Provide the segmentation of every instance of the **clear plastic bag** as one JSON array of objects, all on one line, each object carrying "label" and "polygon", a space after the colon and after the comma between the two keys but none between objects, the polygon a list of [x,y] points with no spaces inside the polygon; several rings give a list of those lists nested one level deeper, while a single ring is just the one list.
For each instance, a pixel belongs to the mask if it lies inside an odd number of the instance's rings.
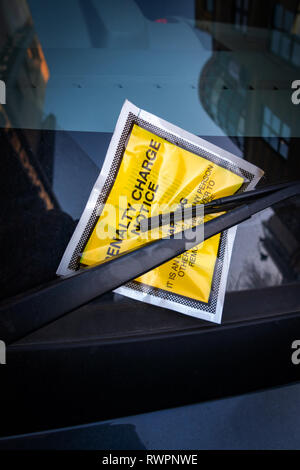
[{"label": "clear plastic bag", "polygon": [[[140,109],[126,100],[123,106],[100,174],[95,184],[81,218],[58,268],[57,274],[62,276],[71,274],[75,271],[93,266],[128,250],[137,248],[146,242],[139,230],[139,224],[142,219],[172,210],[181,205],[189,205],[207,202],[217,198],[254,188],[264,172],[253,165],[159,118]],[[236,228],[232,228],[203,242],[170,261],[117,289],[118,293],[152,304],[175,310],[182,313],[217,323],[221,322],[226,284]],[[161,231],[157,231],[152,237],[161,236]]]}]

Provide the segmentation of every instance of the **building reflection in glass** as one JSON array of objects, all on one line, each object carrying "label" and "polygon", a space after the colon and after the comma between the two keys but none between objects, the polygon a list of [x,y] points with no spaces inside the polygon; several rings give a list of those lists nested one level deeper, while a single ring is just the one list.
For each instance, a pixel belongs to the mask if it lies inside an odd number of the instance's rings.
[{"label": "building reflection in glass", "polygon": [[[19,161],[32,186],[38,193],[39,198],[43,201],[43,205],[47,210],[52,209],[57,205],[50,187],[53,163],[52,154],[48,157],[47,162],[37,161],[36,155],[40,141],[40,131],[43,127],[43,110],[46,88],[49,78],[49,70],[38,38],[33,27],[33,23],[27,2],[23,0],[12,0],[0,3],[0,78],[6,85],[6,104],[0,108],[0,124],[6,131],[6,139],[14,154],[18,156]],[[20,128],[24,122],[28,123],[28,127],[37,130],[36,132]],[[47,163],[43,169],[43,163]]]},{"label": "building reflection in glass", "polygon": [[[212,11],[211,2],[197,1],[196,11],[201,18],[207,18],[208,22],[204,24],[213,36],[213,54],[202,70],[199,82],[199,94],[200,100],[206,111],[237,145],[243,152],[244,158],[265,170],[265,182],[271,183],[286,180],[294,180],[300,177],[299,156],[300,152],[299,125],[299,109],[291,101],[291,83],[300,76],[300,2],[296,1],[266,2],[237,0],[228,2],[214,1]],[[300,277],[300,240],[299,199],[287,204],[277,206],[261,224],[263,231],[261,238],[262,260],[265,251],[274,261],[282,276],[281,282],[293,280]],[[252,281],[256,277],[252,270]],[[203,27],[203,22],[199,22],[199,27]]]},{"label": "building reflection in glass", "polygon": [[[0,1],[0,78],[6,84],[6,103],[0,106],[0,135],[1,157],[0,188],[0,237],[2,249],[2,267],[0,278],[0,299],[9,297],[53,278],[59,258],[73,229],[73,222],[60,211],[59,205],[52,189],[53,163],[53,150],[54,142],[51,135],[47,140],[47,147],[43,145],[47,125],[43,113],[43,108],[46,88],[49,77],[49,72],[39,40],[35,32],[29,9],[26,0]],[[27,123],[29,128],[22,128],[22,123]],[[46,120],[54,119],[49,115]]]},{"label": "building reflection in glass", "polygon": [[18,123],[23,122],[26,115],[30,113],[30,118],[25,121],[30,123],[32,128],[40,129],[43,112],[43,107],[47,83],[49,79],[49,70],[38,38],[35,32],[30,12],[26,1],[22,0],[11,0],[8,2],[0,2],[0,73],[1,79],[6,83],[7,94],[6,105],[5,109],[14,127],[18,127]]}]

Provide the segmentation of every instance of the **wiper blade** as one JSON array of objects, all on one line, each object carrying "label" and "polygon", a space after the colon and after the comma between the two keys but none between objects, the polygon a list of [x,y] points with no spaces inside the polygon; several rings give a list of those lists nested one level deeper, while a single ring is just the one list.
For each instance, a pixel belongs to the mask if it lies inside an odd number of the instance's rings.
[{"label": "wiper blade", "polygon": [[97,297],[115,289],[155,268],[186,251],[187,242],[189,249],[199,244],[198,230],[204,231],[204,241],[209,238],[242,222],[258,212],[286,199],[300,194],[300,181],[287,185],[280,185],[276,190],[266,191],[253,198],[255,191],[251,191],[253,200],[247,204],[244,199],[239,200],[242,205],[236,207],[228,212],[205,223],[188,229],[181,232],[181,238],[173,235],[153,241],[133,251],[125,253],[98,266],[83,270],[70,277],[61,280],[57,280],[43,287],[18,296],[12,299],[0,304],[0,338],[8,344],[85,304]]},{"label": "wiper blade", "polygon": [[279,190],[299,184],[299,182],[295,182],[283,183],[275,185],[272,185],[257,189],[225,197],[219,198],[207,203],[193,205],[187,208],[184,206],[173,212],[159,214],[150,218],[142,220],[140,224],[140,232],[146,232],[152,229],[179,222],[183,220],[187,221],[198,216],[199,214],[199,207],[203,208],[203,214],[206,215],[231,210],[242,204],[248,203],[269,194],[274,193]]}]

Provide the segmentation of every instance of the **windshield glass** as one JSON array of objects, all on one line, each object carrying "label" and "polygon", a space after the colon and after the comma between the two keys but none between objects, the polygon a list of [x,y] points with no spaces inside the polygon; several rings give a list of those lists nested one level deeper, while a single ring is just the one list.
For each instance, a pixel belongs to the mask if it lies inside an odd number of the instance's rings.
[{"label": "windshield glass", "polygon": [[[2,100],[0,107],[0,135],[2,154],[1,189],[1,213],[2,267],[0,279],[0,295],[3,300],[54,278],[57,267],[99,173],[120,110],[125,99],[253,163],[266,172],[261,185],[298,179],[300,175],[299,155],[300,71],[300,4],[297,0],[260,2],[244,0],[219,1],[215,0],[158,1],[132,0],[44,0],[0,0],[0,72]],[[231,291],[290,283],[300,278],[299,199],[295,198],[264,211],[239,226],[233,252],[227,289]]]}]

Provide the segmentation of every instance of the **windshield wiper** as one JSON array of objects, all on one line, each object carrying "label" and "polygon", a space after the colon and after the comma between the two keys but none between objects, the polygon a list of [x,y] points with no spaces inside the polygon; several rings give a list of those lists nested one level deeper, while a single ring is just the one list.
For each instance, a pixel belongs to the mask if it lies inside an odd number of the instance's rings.
[{"label": "windshield wiper", "polygon": [[0,338],[8,344],[85,304],[97,297],[115,289],[153,269],[186,251],[187,244],[191,248],[199,243],[198,231],[205,232],[203,241],[248,219],[253,215],[279,202],[300,194],[300,182],[294,182],[260,189],[233,196],[223,198],[204,205],[204,214],[208,208],[210,213],[230,210],[226,213],[207,222],[183,231],[179,239],[178,234],[153,241],[133,251],[127,252],[100,265],[80,271],[70,277],[52,282],[45,286],[15,297],[0,304]]}]

